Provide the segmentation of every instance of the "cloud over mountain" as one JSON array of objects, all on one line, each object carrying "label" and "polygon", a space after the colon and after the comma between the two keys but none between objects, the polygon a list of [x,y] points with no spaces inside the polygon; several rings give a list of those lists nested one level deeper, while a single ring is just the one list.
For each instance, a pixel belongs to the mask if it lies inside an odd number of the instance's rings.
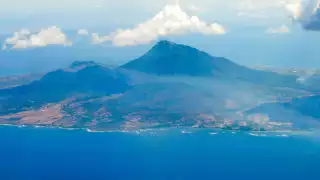
[{"label": "cloud over mountain", "polygon": [[311,30],[320,31],[320,0],[297,0],[297,2],[292,4],[287,5],[287,9],[292,13],[292,17],[297,21],[301,23],[304,29],[309,30]]},{"label": "cloud over mountain", "polygon": [[138,24],[135,28],[129,29],[119,29],[107,36],[100,36],[97,34],[93,34],[93,43],[99,44],[108,41],[112,41],[113,44],[117,46],[131,46],[139,44],[146,44],[151,42],[161,37],[172,35],[179,35],[189,33],[199,33],[207,35],[216,35],[225,34],[226,32],[225,28],[221,25],[217,23],[213,23],[211,24],[201,20],[196,16],[190,16],[185,12],[181,8],[178,4],[174,5],[168,5],[161,11],[155,16],[151,19],[143,23]]},{"label": "cloud over mountain", "polygon": [[37,33],[32,33],[28,30],[26,29],[22,29],[18,32],[14,32],[13,36],[6,39],[3,45],[3,49],[7,49],[9,47],[13,49],[22,49],[36,47],[44,47],[50,45],[70,45],[73,43],[68,40],[66,35],[61,31],[61,29],[55,26],[54,26],[42,29]]}]

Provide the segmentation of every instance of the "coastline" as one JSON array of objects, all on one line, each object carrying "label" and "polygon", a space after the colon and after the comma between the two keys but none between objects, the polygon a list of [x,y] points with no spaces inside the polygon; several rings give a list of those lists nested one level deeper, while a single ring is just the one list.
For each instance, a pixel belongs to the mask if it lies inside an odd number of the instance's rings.
[{"label": "coastline", "polygon": [[288,131],[290,130],[274,131],[233,131],[221,129],[216,129],[204,128],[202,129],[189,127],[185,128],[179,127],[172,127],[156,129],[151,129],[121,130],[96,130],[88,128],[71,128],[52,126],[29,125],[22,125],[4,124],[0,124],[0,127],[13,127],[17,128],[44,129],[53,129],[69,131],[78,131],[90,133],[126,133],[139,135],[144,133],[148,133],[149,135],[153,135],[158,134],[162,132],[173,130],[177,130],[178,133],[184,135],[194,135],[200,132],[204,132],[212,136],[220,135],[225,134],[235,135],[240,134],[249,136],[254,137],[277,137],[288,138],[294,136],[311,136],[320,133],[320,131],[306,131],[302,130]]}]

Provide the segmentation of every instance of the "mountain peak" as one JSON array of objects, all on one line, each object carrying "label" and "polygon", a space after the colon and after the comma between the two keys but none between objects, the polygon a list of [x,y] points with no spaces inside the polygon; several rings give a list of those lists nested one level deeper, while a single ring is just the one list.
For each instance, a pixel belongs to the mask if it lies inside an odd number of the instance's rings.
[{"label": "mountain peak", "polygon": [[239,79],[255,83],[260,83],[263,81],[267,84],[271,85],[293,87],[299,86],[296,81],[296,76],[284,76],[274,73],[255,70],[239,65],[225,58],[212,56],[207,53],[192,47],[167,41],[159,41],[152,49],[142,56],[122,66],[123,68],[142,72],[152,74],[167,76],[175,75],[190,76],[215,77],[220,77],[232,79]]},{"label": "mountain peak", "polygon": [[151,51],[154,50],[161,50],[168,49],[172,49],[174,47],[179,46],[181,46],[173,42],[166,40],[162,40],[155,44],[151,50]]},{"label": "mountain peak", "polygon": [[80,70],[84,69],[88,67],[100,66],[99,64],[93,61],[75,61],[67,68],[63,69],[64,71],[71,72],[76,72]]},{"label": "mountain peak", "polygon": [[99,65],[93,61],[76,61],[74,62],[68,67],[73,68],[86,67],[90,66],[94,66]]},{"label": "mountain peak", "polygon": [[195,48],[189,46],[178,44],[165,40],[159,42],[149,51],[141,57],[122,66],[127,69],[131,69],[147,73],[162,75],[180,75],[203,76],[212,76],[215,70],[215,74],[219,73],[214,65],[214,58],[208,54]]},{"label": "mountain peak", "polygon": [[156,45],[156,46],[163,45],[175,45],[177,44],[171,41],[166,40],[163,40],[159,41]]}]

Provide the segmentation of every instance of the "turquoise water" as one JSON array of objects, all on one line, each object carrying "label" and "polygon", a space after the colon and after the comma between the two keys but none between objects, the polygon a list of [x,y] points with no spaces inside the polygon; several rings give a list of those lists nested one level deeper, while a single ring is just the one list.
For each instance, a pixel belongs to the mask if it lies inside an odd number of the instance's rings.
[{"label": "turquoise water", "polygon": [[44,180],[67,179],[78,180],[91,179],[143,179],[147,180],[174,179],[180,180],[189,179],[233,179],[258,180],[262,179],[275,180],[297,179],[306,180],[316,180],[320,179],[319,169],[320,165],[320,141],[317,134],[308,133],[304,134],[278,133],[256,134],[250,135],[246,133],[216,132],[219,134],[208,134],[213,131],[203,130],[194,131],[190,134],[186,132],[182,133],[180,129],[150,131],[138,133],[134,132],[128,133],[121,132],[107,133],[90,133],[80,130],[72,130],[6,127],[0,127],[0,180]]}]

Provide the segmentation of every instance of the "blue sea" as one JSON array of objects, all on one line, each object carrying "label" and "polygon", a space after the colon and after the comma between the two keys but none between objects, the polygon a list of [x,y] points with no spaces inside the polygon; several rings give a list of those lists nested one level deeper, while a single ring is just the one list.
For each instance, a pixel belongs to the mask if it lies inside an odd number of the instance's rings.
[{"label": "blue sea", "polygon": [[183,130],[179,129],[153,130],[142,132],[125,132],[91,133],[81,130],[69,130],[55,129],[7,127],[1,126],[0,131],[0,180],[62,180],[66,179],[75,180],[120,180],[124,179],[135,180],[198,180],[206,179],[221,180],[314,180],[320,180],[320,137],[318,133],[309,132],[305,133],[260,133],[250,134],[243,132],[238,132],[203,130]]}]

